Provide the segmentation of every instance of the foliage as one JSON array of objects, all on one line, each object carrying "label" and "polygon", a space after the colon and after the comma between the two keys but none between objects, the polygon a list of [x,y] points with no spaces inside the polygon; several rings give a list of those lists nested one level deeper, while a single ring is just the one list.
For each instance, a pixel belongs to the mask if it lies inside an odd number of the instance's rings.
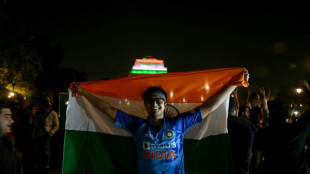
[{"label": "foliage", "polygon": [[38,51],[33,47],[36,39],[36,34],[32,31],[23,23],[10,13],[5,3],[1,2],[2,6],[0,16],[0,77],[0,84],[6,86],[11,85],[13,88],[17,86],[25,91],[25,94],[31,94],[31,92],[34,87],[33,85],[37,75],[39,74],[42,68],[41,63],[41,57],[38,56]]},{"label": "foliage", "polygon": [[[44,97],[58,98],[58,92],[66,92],[71,81],[86,81],[86,74],[70,68],[60,69],[63,58],[63,50],[60,44],[56,43],[52,33],[46,33],[38,28],[38,20],[45,20],[36,12],[27,10],[28,2],[24,1],[0,1],[0,87],[15,91],[22,95],[34,100]],[[0,98],[7,98],[7,90],[0,90]]]}]

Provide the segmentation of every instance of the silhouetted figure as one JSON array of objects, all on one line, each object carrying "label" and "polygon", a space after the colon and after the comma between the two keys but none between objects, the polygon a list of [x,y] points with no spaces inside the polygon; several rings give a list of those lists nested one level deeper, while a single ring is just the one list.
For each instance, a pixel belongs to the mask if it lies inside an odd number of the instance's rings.
[{"label": "silhouetted figure", "polygon": [[236,100],[234,97],[230,97],[229,107],[228,124],[228,132],[231,146],[233,162],[234,164],[235,173],[238,174],[248,174],[249,172],[250,164],[252,156],[252,147],[254,139],[254,135],[257,131],[254,125],[248,120],[244,118],[238,117],[237,118],[236,107]]},{"label": "silhouetted figure", "polygon": [[[283,102],[276,100],[269,102],[269,119],[268,121],[269,125],[261,131],[256,134],[253,149],[253,158],[254,162],[253,169],[253,173],[258,173],[260,164],[262,163],[262,173],[273,174],[277,173],[296,174],[302,173],[303,174],[308,173],[308,169],[306,161],[305,148],[306,140],[310,130],[310,111],[307,111],[297,122],[293,123],[286,123],[286,119],[288,115],[289,105]],[[310,100],[310,90],[307,82],[299,83]],[[263,158],[259,157],[261,156],[264,158],[264,162],[259,161]]]},{"label": "silhouetted figure", "polygon": [[262,130],[263,126],[262,123],[263,125],[263,110],[260,106],[256,106],[252,108],[249,111],[249,120],[255,125],[258,130]]}]

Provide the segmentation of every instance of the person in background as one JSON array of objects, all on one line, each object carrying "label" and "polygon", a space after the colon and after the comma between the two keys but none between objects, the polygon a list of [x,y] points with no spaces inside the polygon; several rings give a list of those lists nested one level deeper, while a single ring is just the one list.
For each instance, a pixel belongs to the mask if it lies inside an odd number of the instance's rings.
[{"label": "person in background", "polygon": [[268,106],[268,102],[270,98],[271,94],[271,90],[268,88],[266,91],[264,87],[260,88],[257,88],[257,92],[251,92],[251,91],[249,88],[246,100],[246,105],[250,107],[250,109],[256,106],[258,106],[262,108],[263,110],[263,121],[262,126],[263,128],[267,126],[268,115],[269,113]]},{"label": "person in background", "polygon": [[0,104],[0,173],[3,174],[22,174],[23,172],[21,164],[19,162],[19,158],[16,150],[13,143],[9,140],[7,136],[11,131],[11,127],[14,122],[12,118],[12,113],[10,109],[10,106],[5,104]]},{"label": "person in background", "polygon": [[[289,108],[289,104],[279,100],[274,100],[268,103],[270,114],[269,112],[268,126],[256,134],[253,147],[253,158],[252,173],[257,173],[261,170],[259,169],[261,162],[262,164],[261,169],[262,173],[269,174],[279,173],[296,174],[304,174],[308,173],[308,168],[306,160],[305,147],[307,138],[310,131],[310,111],[305,112],[300,118],[299,120],[293,123],[286,123],[286,119],[288,115]],[[310,102],[310,89],[308,84],[306,81],[298,82],[299,87],[301,87],[306,95]],[[264,159],[263,164],[261,161],[261,159]]]},{"label": "person in background", "polygon": [[50,161],[51,157],[50,148],[51,140],[54,134],[55,134],[59,127],[59,122],[57,113],[51,108],[52,104],[49,98],[42,98],[40,101],[39,105],[39,109],[36,113],[34,117],[33,124],[32,136],[34,137],[34,153],[35,157],[34,161],[38,168],[39,172],[45,173],[50,167]]},{"label": "person in background", "polygon": [[249,120],[255,125],[258,130],[262,130],[263,128],[263,117],[264,113],[262,108],[260,106],[256,106],[252,108],[249,111]]},{"label": "person in background", "polygon": [[231,147],[233,163],[234,165],[234,169],[236,174],[248,174],[249,172],[251,159],[252,157],[252,147],[254,139],[254,135],[257,131],[254,125],[247,119],[240,117],[239,118],[237,114],[238,112],[237,98],[234,96],[237,96],[237,90],[235,90],[231,96],[230,99],[229,103],[228,124],[228,133]]}]

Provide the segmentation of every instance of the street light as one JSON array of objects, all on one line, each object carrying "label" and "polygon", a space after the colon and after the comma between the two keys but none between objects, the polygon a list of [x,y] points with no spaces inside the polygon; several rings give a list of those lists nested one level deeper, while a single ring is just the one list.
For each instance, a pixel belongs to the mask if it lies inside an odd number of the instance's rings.
[{"label": "street light", "polygon": [[299,95],[302,91],[302,89],[301,88],[297,88],[296,91]]},{"label": "street light", "polygon": [[296,116],[300,113],[297,111],[295,111],[292,113]]},{"label": "street light", "polygon": [[14,96],[16,94],[13,92],[9,92],[8,98],[10,98]]}]

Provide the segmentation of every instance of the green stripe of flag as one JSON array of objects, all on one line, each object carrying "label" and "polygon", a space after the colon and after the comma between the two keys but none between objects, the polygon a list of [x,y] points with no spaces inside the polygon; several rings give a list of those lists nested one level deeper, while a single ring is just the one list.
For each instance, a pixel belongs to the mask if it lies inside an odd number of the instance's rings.
[{"label": "green stripe of flag", "polygon": [[218,135],[210,136],[200,140],[195,140],[185,139],[184,142],[184,148],[183,146],[184,154],[185,168],[186,174],[229,174],[233,173],[232,171],[233,167],[230,147],[228,134],[222,134]]}]

